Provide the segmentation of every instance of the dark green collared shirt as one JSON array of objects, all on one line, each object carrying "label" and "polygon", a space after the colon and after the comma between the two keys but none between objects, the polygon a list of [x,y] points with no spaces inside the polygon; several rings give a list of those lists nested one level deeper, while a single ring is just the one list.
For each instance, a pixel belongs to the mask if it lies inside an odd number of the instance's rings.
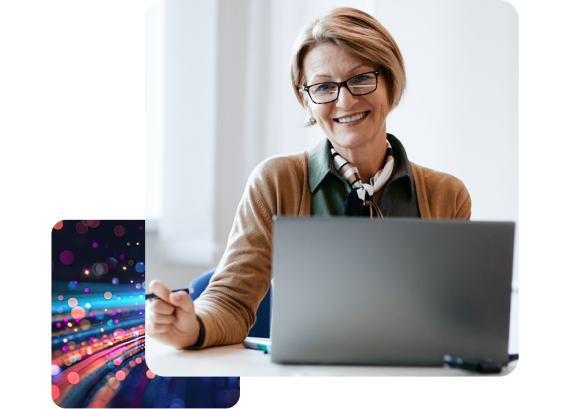
[{"label": "dark green collared shirt", "polygon": [[[330,142],[326,138],[309,151],[308,166],[308,181],[311,193],[311,215],[318,216],[344,215],[343,203],[350,192],[350,186],[335,169],[330,151],[331,147]],[[391,178],[381,189],[379,207],[384,217],[410,217],[421,218],[417,200],[413,175],[404,147],[395,136],[387,133],[387,138],[393,149],[395,164],[394,172]]]}]

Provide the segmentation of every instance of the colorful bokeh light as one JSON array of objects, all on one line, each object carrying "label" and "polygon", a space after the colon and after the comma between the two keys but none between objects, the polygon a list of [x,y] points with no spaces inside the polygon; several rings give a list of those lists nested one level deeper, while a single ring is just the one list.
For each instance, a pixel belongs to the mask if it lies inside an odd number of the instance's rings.
[{"label": "colorful bokeh light", "polygon": [[71,312],[72,317],[77,320],[83,319],[85,316],[85,311],[82,307],[76,306],[78,307],[73,308]]},{"label": "colorful bokeh light", "polygon": [[98,263],[94,263],[92,266],[92,271],[94,275],[101,276],[106,275],[109,270],[108,264],[101,262]]},{"label": "colorful bokeh light", "polygon": [[99,220],[87,220],[87,225],[92,228],[95,228],[99,226],[100,222]]},{"label": "colorful bokeh light", "polygon": [[79,383],[80,378],[78,373],[76,372],[69,372],[67,376],[67,380],[70,384],[75,385],[78,383]]},{"label": "colorful bokeh light", "polygon": [[58,387],[56,385],[52,385],[51,388],[51,396],[53,400],[54,400],[58,399],[60,395],[60,391]]},{"label": "colorful bokeh light", "polygon": [[76,230],[79,234],[83,234],[87,233],[88,229],[88,228],[87,224],[81,221],[76,224]]},{"label": "colorful bokeh light", "polygon": [[114,234],[118,237],[120,237],[124,235],[125,234],[125,230],[124,226],[120,225],[116,225],[114,229]]},{"label": "colorful bokeh light", "polygon": [[112,269],[116,267],[118,263],[117,259],[113,257],[109,257],[105,262],[109,269]]},{"label": "colorful bokeh light", "polygon": [[73,252],[72,252],[68,250],[64,250],[66,251],[62,251],[60,255],[60,261],[65,265],[70,265],[74,262],[75,258]]}]

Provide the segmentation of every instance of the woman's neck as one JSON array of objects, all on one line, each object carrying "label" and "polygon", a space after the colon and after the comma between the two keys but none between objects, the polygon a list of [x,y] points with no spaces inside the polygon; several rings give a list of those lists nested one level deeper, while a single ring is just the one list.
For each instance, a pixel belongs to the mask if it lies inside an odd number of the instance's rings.
[{"label": "woman's neck", "polygon": [[338,147],[333,146],[338,153],[345,159],[357,167],[363,183],[369,183],[370,179],[385,165],[387,142],[386,144],[386,139],[376,138],[371,143],[355,149],[346,149],[342,147]]}]

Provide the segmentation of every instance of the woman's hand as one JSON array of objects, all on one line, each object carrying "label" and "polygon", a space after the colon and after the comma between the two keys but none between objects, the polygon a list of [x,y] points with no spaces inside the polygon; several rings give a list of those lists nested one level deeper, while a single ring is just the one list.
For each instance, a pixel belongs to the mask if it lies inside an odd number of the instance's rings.
[{"label": "woman's hand", "polygon": [[152,300],[147,302],[146,311],[146,325],[145,323],[146,334],[162,343],[170,345],[179,349],[191,346],[197,342],[200,330],[195,311],[194,304],[189,295],[185,292],[172,292],[166,287],[162,281],[154,280],[149,285],[150,289],[159,299]]}]

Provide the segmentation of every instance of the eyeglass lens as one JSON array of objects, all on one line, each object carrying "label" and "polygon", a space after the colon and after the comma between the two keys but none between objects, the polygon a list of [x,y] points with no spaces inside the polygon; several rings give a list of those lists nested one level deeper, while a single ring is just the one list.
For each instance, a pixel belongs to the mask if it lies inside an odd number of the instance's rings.
[{"label": "eyeglass lens", "polygon": [[[375,91],[377,84],[376,75],[373,73],[368,73],[364,74],[361,74],[351,78],[347,82],[347,86],[350,92],[355,96],[368,94]],[[331,83],[321,83],[309,88],[310,95],[315,103],[324,103],[332,101],[336,99],[339,91],[338,83],[329,82]]]}]

